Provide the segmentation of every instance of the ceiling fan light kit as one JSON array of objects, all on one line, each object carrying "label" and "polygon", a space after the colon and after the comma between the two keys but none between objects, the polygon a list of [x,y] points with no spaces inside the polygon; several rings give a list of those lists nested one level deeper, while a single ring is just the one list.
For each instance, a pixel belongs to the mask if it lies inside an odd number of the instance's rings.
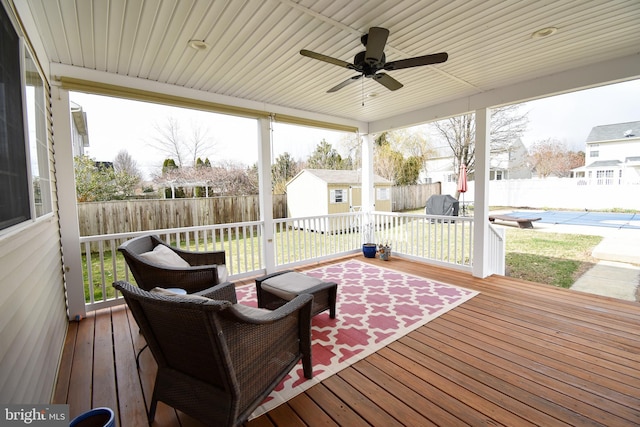
[{"label": "ceiling fan light kit", "polygon": [[355,71],[359,74],[348,79],[328,90],[328,93],[335,92],[363,77],[370,78],[392,91],[402,88],[402,84],[388,74],[380,71],[390,71],[447,62],[448,54],[444,52],[399,60],[390,62],[386,62],[384,50],[389,34],[389,30],[379,27],[371,27],[368,33],[361,37],[361,42],[367,49],[356,54],[352,63],[304,49],[300,51],[301,55]]}]

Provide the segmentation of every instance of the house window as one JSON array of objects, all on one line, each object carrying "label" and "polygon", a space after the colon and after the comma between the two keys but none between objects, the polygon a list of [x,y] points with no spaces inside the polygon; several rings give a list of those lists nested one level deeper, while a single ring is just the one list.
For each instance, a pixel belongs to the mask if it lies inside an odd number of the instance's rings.
[{"label": "house window", "polygon": [[594,157],[599,157],[599,151],[597,150],[592,150],[594,151],[590,151],[589,156],[593,158]]},{"label": "house window", "polygon": [[346,203],[347,201],[347,191],[344,189],[333,189],[331,190],[330,191],[330,203]]},{"label": "house window", "polygon": [[596,173],[596,181],[597,185],[612,185],[613,183],[614,174],[614,170],[597,170]]},{"label": "house window", "polygon": [[[21,40],[4,8],[0,6],[0,172],[0,186],[2,193],[0,200],[0,231],[19,224],[51,211],[51,191],[49,179],[48,153],[46,135],[45,94],[43,81],[36,69],[35,64],[28,53]],[[24,64],[24,70],[20,67]]]},{"label": "house window", "polygon": [[32,199],[35,206],[35,216],[39,217],[52,211],[51,186],[49,172],[49,153],[46,122],[47,118],[46,97],[43,81],[29,51],[25,48],[25,71],[27,118],[32,190]]}]

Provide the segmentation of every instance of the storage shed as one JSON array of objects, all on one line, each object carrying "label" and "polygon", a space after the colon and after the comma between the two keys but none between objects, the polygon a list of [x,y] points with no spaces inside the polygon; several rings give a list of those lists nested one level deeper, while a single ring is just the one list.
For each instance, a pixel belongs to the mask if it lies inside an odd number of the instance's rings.
[{"label": "storage shed", "polygon": [[[289,217],[303,217],[352,212],[361,210],[361,172],[352,170],[304,169],[291,179],[287,185],[287,204]],[[392,182],[374,174],[375,210],[391,212],[392,208],[391,192]],[[324,225],[312,227],[319,231],[336,231],[336,223],[331,226]]]}]

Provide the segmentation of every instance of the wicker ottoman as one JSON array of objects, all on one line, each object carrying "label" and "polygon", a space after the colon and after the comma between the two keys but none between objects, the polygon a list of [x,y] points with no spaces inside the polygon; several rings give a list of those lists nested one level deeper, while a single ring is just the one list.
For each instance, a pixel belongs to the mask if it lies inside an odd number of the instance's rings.
[{"label": "wicker ottoman", "polygon": [[319,279],[315,278],[299,273],[291,271],[283,271],[264,276],[260,278],[256,279],[256,286],[258,307],[273,310],[283,305],[297,296],[304,293],[313,294],[312,317],[328,309],[331,318],[335,318],[336,310],[337,283],[331,282],[324,282]]}]

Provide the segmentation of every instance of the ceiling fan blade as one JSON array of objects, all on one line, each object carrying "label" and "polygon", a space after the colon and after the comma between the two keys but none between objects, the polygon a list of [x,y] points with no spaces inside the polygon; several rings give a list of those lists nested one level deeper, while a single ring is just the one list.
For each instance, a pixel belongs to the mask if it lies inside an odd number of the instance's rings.
[{"label": "ceiling fan blade", "polygon": [[407,68],[419,66],[429,65],[446,62],[448,58],[448,54],[445,51],[440,53],[432,54],[395,61],[389,62],[385,64],[384,69],[388,71]]},{"label": "ceiling fan blade", "polygon": [[373,76],[374,80],[386,87],[390,90],[393,91],[397,90],[403,87],[403,85],[392,77],[385,73],[378,73]]},{"label": "ceiling fan blade", "polygon": [[300,52],[300,54],[307,57],[325,62],[349,69],[356,69],[354,65],[345,61],[340,60],[329,56],[303,49]]},{"label": "ceiling fan blade", "polygon": [[384,48],[389,34],[389,30],[379,27],[371,27],[367,36],[365,60],[368,63],[377,63],[381,62],[384,54]]},{"label": "ceiling fan blade", "polygon": [[362,77],[362,75],[356,75],[346,80],[332,88],[327,91],[327,93],[331,93],[335,92],[344,87],[356,81]]}]

